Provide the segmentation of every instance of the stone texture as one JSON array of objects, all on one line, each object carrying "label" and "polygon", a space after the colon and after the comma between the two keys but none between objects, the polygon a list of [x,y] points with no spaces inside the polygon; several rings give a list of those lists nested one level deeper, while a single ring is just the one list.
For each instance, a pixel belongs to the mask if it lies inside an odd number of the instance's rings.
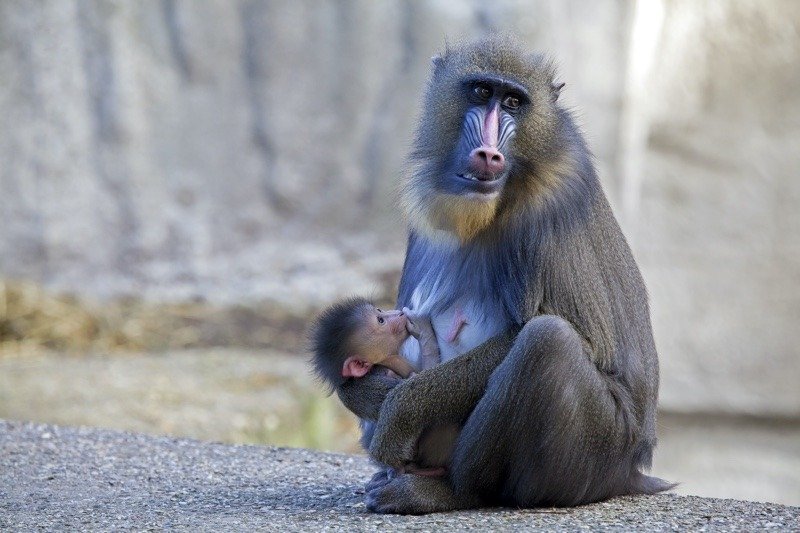
[{"label": "stone texture", "polygon": [[[479,35],[510,20],[532,48],[556,48],[565,43],[559,29],[582,36],[563,55],[565,79],[593,79],[592,83],[575,83],[567,97],[582,101],[602,162],[613,161],[624,43],[622,2],[609,0],[560,6],[547,2],[500,1],[491,9],[477,2],[280,2],[163,0],[159,2],[4,2],[0,8],[0,112],[9,126],[0,136],[1,188],[0,272],[5,276],[43,281],[47,286],[106,297],[129,293],[157,300],[199,297],[215,301],[271,299],[293,305],[297,299],[321,304],[355,288],[374,288],[389,265],[399,270],[405,231],[394,195],[415,118],[416,104],[433,55],[448,38]],[[369,250],[369,269],[351,268],[353,250]],[[596,66],[583,52],[588,49],[602,51],[602,69]],[[369,221],[365,236],[340,236],[361,228]]]},{"label": "stone texture", "polygon": [[644,158],[624,184],[631,189],[625,220],[652,296],[654,325],[661,356],[663,407],[683,411],[721,411],[796,417],[800,415],[800,328],[800,178],[800,4],[793,2],[706,2],[702,10],[692,1],[666,1],[660,23],[655,29],[657,44],[641,95],[633,100],[631,112],[643,114]]},{"label": "stone texture", "polygon": [[242,530],[301,531],[315,530],[348,531],[422,530],[426,531],[453,530],[508,531],[589,529],[607,531],[680,531],[706,529],[721,531],[800,531],[800,508],[771,504],[668,495],[617,498],[607,502],[570,509],[489,509],[452,513],[439,513],[419,517],[369,514],[362,505],[362,485],[373,469],[365,458],[274,447],[234,446],[180,439],[148,437],[136,434],[0,421],[0,527],[5,530],[112,530],[189,529],[196,531]]}]

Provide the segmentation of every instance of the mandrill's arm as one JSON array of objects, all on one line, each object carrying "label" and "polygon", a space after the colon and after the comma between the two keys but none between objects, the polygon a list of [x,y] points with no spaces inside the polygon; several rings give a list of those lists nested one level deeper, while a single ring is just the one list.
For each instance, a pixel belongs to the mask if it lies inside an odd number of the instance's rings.
[{"label": "mandrill's arm", "polygon": [[483,395],[492,372],[503,360],[509,351],[519,330],[514,328],[507,332],[496,336],[470,351],[447,362],[401,382],[389,392],[381,407],[376,429],[369,448],[370,455],[380,462],[396,468],[401,468],[413,461],[416,445],[425,428],[451,423],[462,425]]}]

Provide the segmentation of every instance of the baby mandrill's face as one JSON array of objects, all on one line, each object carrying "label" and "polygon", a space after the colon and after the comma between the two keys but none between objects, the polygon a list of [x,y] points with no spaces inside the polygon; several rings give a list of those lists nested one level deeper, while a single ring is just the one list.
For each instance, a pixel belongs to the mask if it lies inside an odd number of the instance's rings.
[{"label": "baby mandrill's face", "polygon": [[380,359],[393,355],[397,355],[401,345],[409,335],[407,328],[407,319],[404,313],[398,310],[384,311],[370,305],[365,311],[361,330],[356,341],[367,355],[371,362],[378,363]]},{"label": "baby mandrill's face", "polygon": [[369,304],[363,311],[361,322],[350,343],[350,354],[343,363],[342,376],[350,378],[359,378],[367,374],[373,365],[383,365],[403,377],[407,377],[414,369],[406,360],[398,355],[401,345],[409,336],[407,329],[408,322],[404,312],[395,310],[384,311]]}]

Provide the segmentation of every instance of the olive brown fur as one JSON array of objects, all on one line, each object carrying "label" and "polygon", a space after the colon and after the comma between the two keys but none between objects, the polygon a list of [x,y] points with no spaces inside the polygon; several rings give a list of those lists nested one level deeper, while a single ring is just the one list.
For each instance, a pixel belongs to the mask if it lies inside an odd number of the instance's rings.
[{"label": "olive brown fur", "polygon": [[321,312],[310,329],[308,334],[313,368],[318,378],[333,389],[343,384],[346,380],[342,375],[342,365],[349,355],[351,341],[356,331],[362,326],[364,310],[375,305],[369,300],[362,297],[349,297],[333,304]]},{"label": "olive brown fur", "polygon": [[[369,376],[357,383],[359,396],[371,387],[379,403],[377,423],[367,425],[363,441],[374,459],[397,470],[412,459],[419,434],[433,426],[455,422],[462,427],[445,480],[378,473],[365,495],[369,510],[390,513],[423,513],[493,505],[526,507],[579,505],[623,494],[652,494],[674,486],[642,472],[650,466],[656,441],[656,408],[658,392],[658,364],[644,282],[597,177],[589,149],[572,116],[557,100],[564,85],[557,80],[553,63],[540,55],[527,53],[510,37],[499,37],[448,48],[434,60],[403,193],[410,230],[397,307],[421,308],[433,318],[448,317],[456,306],[468,307],[471,338],[483,339],[471,349],[388,389]],[[475,156],[473,127],[464,120],[471,112],[490,125],[513,123],[514,135],[499,151],[503,169],[488,171]],[[498,153],[490,135],[480,131],[485,153]],[[475,95],[489,95],[477,103]]]}]

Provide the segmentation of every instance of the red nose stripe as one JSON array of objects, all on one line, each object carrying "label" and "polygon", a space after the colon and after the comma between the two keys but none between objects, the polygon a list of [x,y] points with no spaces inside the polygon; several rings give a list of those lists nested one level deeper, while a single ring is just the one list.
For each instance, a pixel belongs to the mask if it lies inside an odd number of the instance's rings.
[{"label": "red nose stripe", "polygon": [[496,147],[498,142],[499,128],[499,104],[495,104],[485,115],[482,133],[482,142],[484,146]]}]

